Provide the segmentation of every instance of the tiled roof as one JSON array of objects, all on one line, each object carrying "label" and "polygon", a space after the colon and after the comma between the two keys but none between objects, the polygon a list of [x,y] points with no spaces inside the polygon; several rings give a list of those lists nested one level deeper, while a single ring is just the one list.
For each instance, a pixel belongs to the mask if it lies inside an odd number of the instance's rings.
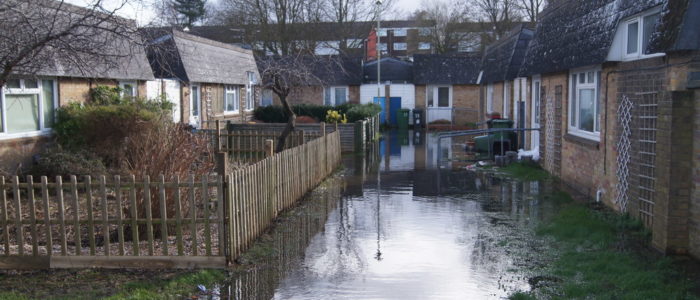
[{"label": "tiled roof", "polygon": [[[413,82],[413,65],[409,62],[390,57],[385,57],[380,60],[381,68],[380,78],[383,83],[389,81],[398,83],[401,82]],[[365,63],[363,70],[363,76],[364,82],[377,82],[377,60]]]},{"label": "tiled roof", "polygon": [[461,56],[451,55],[414,55],[413,72],[413,80],[415,84],[477,84],[477,81],[481,65],[481,57],[473,55],[465,55]]},{"label": "tiled roof", "polygon": [[483,73],[482,78],[482,82],[489,83],[513,79],[517,77],[524,59],[528,45],[533,35],[533,31],[527,28],[523,25],[518,25],[500,40],[488,46],[485,51],[482,62],[482,67]]}]

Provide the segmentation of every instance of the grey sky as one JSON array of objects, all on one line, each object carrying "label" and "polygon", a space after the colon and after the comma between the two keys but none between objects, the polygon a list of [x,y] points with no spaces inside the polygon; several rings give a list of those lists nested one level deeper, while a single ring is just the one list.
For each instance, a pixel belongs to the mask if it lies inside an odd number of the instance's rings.
[{"label": "grey sky", "polygon": [[[123,17],[137,20],[139,25],[145,25],[151,22],[155,16],[153,6],[156,1],[163,1],[161,0],[142,0],[138,1],[116,0],[103,0],[103,5],[108,9],[115,9],[122,5],[125,1],[126,3],[124,7],[120,8],[118,14]],[[412,12],[416,9],[420,7],[420,0],[394,0],[397,1],[395,8],[400,15]],[[86,6],[95,1],[96,0],[66,0],[66,2],[82,6]],[[210,0],[208,1],[215,2],[219,0]]]}]

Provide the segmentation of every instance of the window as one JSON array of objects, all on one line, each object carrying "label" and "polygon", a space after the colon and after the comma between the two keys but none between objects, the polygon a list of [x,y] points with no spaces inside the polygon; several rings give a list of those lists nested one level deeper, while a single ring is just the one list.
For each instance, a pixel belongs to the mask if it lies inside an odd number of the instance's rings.
[{"label": "window", "polygon": [[348,39],[346,43],[346,47],[349,48],[362,48],[363,44],[363,40],[361,39]]},{"label": "window", "polygon": [[382,51],[386,51],[387,49],[387,44],[385,43],[378,43],[377,46],[378,49]]},{"label": "window", "polygon": [[340,105],[348,102],[348,86],[335,86],[333,87],[328,87],[324,88],[324,105],[335,106]]},{"label": "window", "polygon": [[407,35],[407,30],[405,29],[394,29],[393,31],[393,35],[397,37],[402,37]]},{"label": "window", "polygon": [[508,118],[509,106],[509,101],[510,103],[509,96],[510,90],[509,86],[508,81],[504,81],[503,96],[503,108],[502,117],[504,118]]},{"label": "window", "polygon": [[493,84],[489,83],[487,87],[487,98],[486,102],[487,109],[487,113],[489,113],[493,112],[493,100],[494,88]]},{"label": "window", "polygon": [[262,91],[262,101],[261,105],[264,106],[269,106],[273,104],[273,94],[272,90],[266,89]]},{"label": "window", "polygon": [[431,29],[429,28],[420,28],[419,31],[419,35],[422,36],[426,36],[430,35],[431,31]]},{"label": "window", "polygon": [[427,98],[428,107],[435,107],[435,104],[437,104],[437,107],[451,107],[451,90],[449,86],[428,86],[427,91],[426,100]]},{"label": "window", "polygon": [[246,71],[248,82],[247,80],[246,88],[245,109],[248,110],[253,110],[254,108],[254,86],[257,82],[257,80],[254,72],[252,72],[248,71],[247,73]]},{"label": "window", "polygon": [[387,36],[387,30],[385,29],[380,29],[378,32],[378,36],[382,37]]},{"label": "window", "polygon": [[659,19],[660,14],[657,8],[648,13],[631,18],[624,23],[625,41],[624,50],[625,58],[642,58],[654,54],[647,51],[647,47],[650,41],[656,25]]},{"label": "window", "polygon": [[394,50],[406,50],[407,48],[407,43],[394,43],[393,46],[394,46]]},{"label": "window", "polygon": [[420,50],[430,50],[431,48],[431,44],[427,42],[420,42],[418,48]]},{"label": "window", "polygon": [[136,82],[128,81],[124,82],[119,82],[119,87],[122,89],[121,94],[122,92],[122,97],[136,97],[137,95],[137,86]]},{"label": "window", "polygon": [[600,71],[595,69],[590,70],[572,72],[570,81],[569,118],[569,133],[579,136],[591,139],[598,140],[600,131],[599,126],[600,105],[599,104],[599,83]]},{"label": "window", "polygon": [[199,87],[198,85],[195,85],[191,86],[191,116],[199,116],[200,96],[200,92]]},{"label": "window", "polygon": [[239,91],[238,87],[234,86],[227,85],[225,86],[224,101],[224,113],[239,112],[239,106],[240,100],[239,95]]},{"label": "window", "polygon": [[48,131],[54,123],[54,113],[57,100],[55,80],[18,79],[10,79],[2,90],[0,101],[0,138],[6,137],[10,138],[35,135]]},{"label": "window", "polygon": [[541,90],[540,86],[541,84],[539,80],[538,80],[534,82],[533,87],[533,93],[532,97],[533,101],[533,124],[539,124],[540,114],[540,104]]}]

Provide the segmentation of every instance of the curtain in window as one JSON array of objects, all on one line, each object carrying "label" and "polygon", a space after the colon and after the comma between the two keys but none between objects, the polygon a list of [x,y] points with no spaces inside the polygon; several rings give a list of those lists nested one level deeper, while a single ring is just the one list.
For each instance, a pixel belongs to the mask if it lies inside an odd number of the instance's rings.
[{"label": "curtain in window", "polygon": [[23,95],[7,95],[6,93],[5,98],[6,102],[7,130],[8,133],[19,133],[39,130],[39,98],[37,94]]}]

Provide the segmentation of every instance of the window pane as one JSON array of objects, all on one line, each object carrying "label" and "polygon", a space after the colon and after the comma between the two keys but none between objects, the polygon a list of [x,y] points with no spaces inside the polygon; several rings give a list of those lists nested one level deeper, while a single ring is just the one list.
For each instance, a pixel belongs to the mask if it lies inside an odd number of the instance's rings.
[{"label": "window pane", "polygon": [[43,91],[42,97],[44,124],[44,128],[51,128],[54,123],[54,113],[55,109],[54,104],[54,85],[52,80],[44,80],[42,83],[42,93]]},{"label": "window pane", "polygon": [[535,88],[533,92],[535,94],[533,95],[534,101],[534,113],[533,120],[534,124],[539,124],[540,110],[540,84],[541,83],[537,82],[535,84]]},{"label": "window pane", "polygon": [[569,115],[571,119],[570,122],[570,126],[575,127],[576,127],[576,111],[577,103],[576,90],[577,76],[575,73],[572,78],[571,98],[570,105],[570,113]]},{"label": "window pane", "polygon": [[580,121],[578,129],[593,132],[594,130],[594,102],[595,100],[594,89],[580,89],[579,92],[579,117]]},{"label": "window pane", "polygon": [[642,34],[643,38],[642,43],[642,49],[644,52],[644,54],[651,54],[646,49],[648,45],[652,35],[654,31],[655,26],[659,18],[659,13],[655,14],[644,17],[643,24],[643,30]]},{"label": "window pane", "polygon": [[394,43],[394,50],[406,50],[407,48],[407,44],[405,43]]},{"label": "window pane", "polygon": [[194,116],[198,116],[199,114],[199,88],[194,86],[192,88],[191,94],[192,92],[192,105],[191,114]]},{"label": "window pane", "polygon": [[132,84],[124,84],[123,87],[123,95],[126,96],[135,96],[135,92],[134,88]]},{"label": "window pane", "polygon": [[347,92],[345,88],[335,88],[335,105],[340,105],[346,102],[346,92]]},{"label": "window pane", "polygon": [[20,88],[20,80],[18,79],[8,79],[5,85],[6,88]]},{"label": "window pane", "polygon": [[438,89],[438,106],[441,107],[449,107],[449,88],[445,87],[441,87],[439,88]]},{"label": "window pane", "polygon": [[37,80],[31,79],[24,79],[25,89],[34,89],[38,88],[38,84]]},{"label": "window pane", "polygon": [[627,54],[631,54],[639,52],[638,51],[638,34],[639,26],[638,22],[636,22],[628,24],[627,29],[628,29],[627,34]]},{"label": "window pane", "polygon": [[6,95],[7,125],[7,133],[17,133],[34,131],[39,130],[38,95],[35,94],[31,95]]},{"label": "window pane", "polygon": [[330,88],[325,88],[324,91],[324,104],[328,106],[330,106],[332,105],[331,100],[331,94],[330,96],[331,91]]}]

